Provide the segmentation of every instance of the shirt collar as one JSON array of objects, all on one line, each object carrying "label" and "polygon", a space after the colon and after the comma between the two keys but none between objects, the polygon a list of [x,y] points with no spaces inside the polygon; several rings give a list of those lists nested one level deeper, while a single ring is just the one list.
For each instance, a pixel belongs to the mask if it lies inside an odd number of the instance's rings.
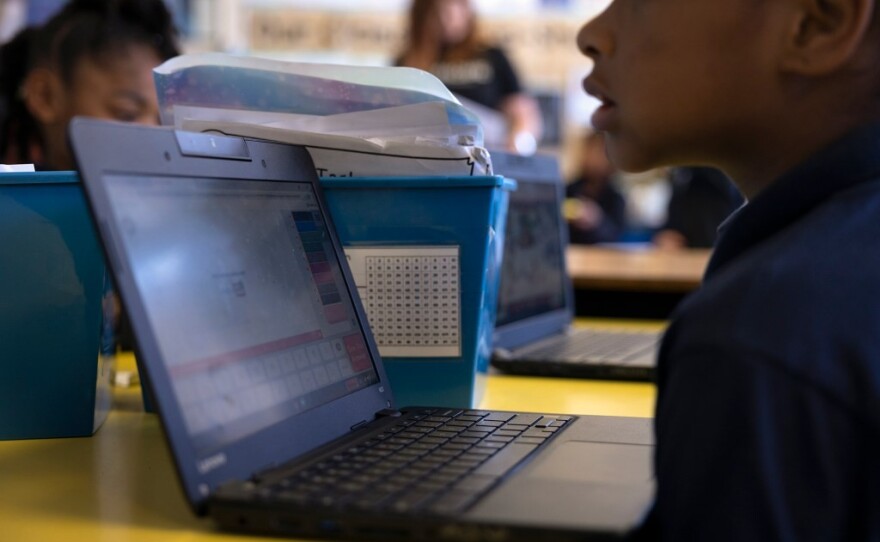
[{"label": "shirt collar", "polygon": [[746,250],[766,239],[798,219],[835,194],[880,176],[880,122],[856,129],[806,160],[782,176],[736,212],[720,226],[718,240],[706,272],[707,279],[727,263]]}]

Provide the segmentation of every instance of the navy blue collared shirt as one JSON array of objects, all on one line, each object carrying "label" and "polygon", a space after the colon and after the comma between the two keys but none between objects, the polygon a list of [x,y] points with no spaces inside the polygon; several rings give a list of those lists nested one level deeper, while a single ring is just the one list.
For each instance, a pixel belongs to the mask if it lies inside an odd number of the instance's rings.
[{"label": "navy blue collared shirt", "polygon": [[723,226],[702,287],[677,308],[664,340],[658,360],[658,395],[655,424],[658,445],[656,451],[657,499],[641,535],[661,540],[751,541],[755,540],[826,541],[880,540],[880,125],[871,125],[853,132],[784,175],[738,211]]}]

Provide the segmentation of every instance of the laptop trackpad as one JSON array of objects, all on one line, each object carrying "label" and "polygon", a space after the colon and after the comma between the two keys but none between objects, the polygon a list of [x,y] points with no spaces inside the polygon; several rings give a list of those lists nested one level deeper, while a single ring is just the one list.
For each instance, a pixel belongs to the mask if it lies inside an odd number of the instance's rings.
[{"label": "laptop trackpad", "polygon": [[543,457],[538,459],[526,476],[532,478],[542,478],[552,480],[568,480],[580,482],[591,482],[605,484],[638,484],[651,480],[651,461],[652,447],[641,445],[577,441],[568,441],[562,443]]},{"label": "laptop trackpad", "polygon": [[653,495],[653,479],[651,465],[653,446],[575,441],[567,441],[560,444],[537,458],[520,473],[483,501],[469,514],[479,518],[530,524],[555,524],[581,529],[595,528],[625,530],[637,524],[647,509]]}]

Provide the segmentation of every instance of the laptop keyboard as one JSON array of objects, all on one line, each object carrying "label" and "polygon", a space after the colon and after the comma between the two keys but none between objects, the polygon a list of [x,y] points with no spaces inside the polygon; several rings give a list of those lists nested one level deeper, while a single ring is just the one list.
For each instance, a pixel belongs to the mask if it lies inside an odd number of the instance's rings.
[{"label": "laptop keyboard", "polygon": [[557,339],[545,345],[540,345],[528,350],[529,359],[544,359],[556,361],[569,361],[575,363],[625,363],[640,356],[647,351],[655,348],[661,336],[657,333],[651,332],[625,331],[601,331],[581,328],[574,330],[562,340]]},{"label": "laptop keyboard", "polygon": [[268,476],[265,483],[252,487],[258,498],[285,501],[298,504],[360,509],[366,511],[390,510],[400,513],[428,510],[439,515],[459,513],[474,503],[526,457],[567,425],[574,418],[565,416],[468,410],[426,409],[406,414],[382,432],[308,467],[277,479]]}]

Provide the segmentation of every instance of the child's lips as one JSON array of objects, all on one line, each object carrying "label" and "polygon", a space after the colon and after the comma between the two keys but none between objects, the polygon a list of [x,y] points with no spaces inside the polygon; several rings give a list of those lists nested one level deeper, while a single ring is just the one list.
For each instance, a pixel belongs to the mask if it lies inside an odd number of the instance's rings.
[{"label": "child's lips", "polygon": [[616,116],[617,107],[614,102],[603,100],[601,106],[594,111],[591,120],[593,127],[598,131],[608,131],[613,127]]},{"label": "child's lips", "polygon": [[604,131],[610,129],[613,124],[617,109],[617,105],[615,101],[610,98],[601,86],[588,77],[584,82],[584,88],[587,93],[600,101],[601,103],[600,107],[596,109],[592,116],[591,121],[595,129],[599,131]]}]

